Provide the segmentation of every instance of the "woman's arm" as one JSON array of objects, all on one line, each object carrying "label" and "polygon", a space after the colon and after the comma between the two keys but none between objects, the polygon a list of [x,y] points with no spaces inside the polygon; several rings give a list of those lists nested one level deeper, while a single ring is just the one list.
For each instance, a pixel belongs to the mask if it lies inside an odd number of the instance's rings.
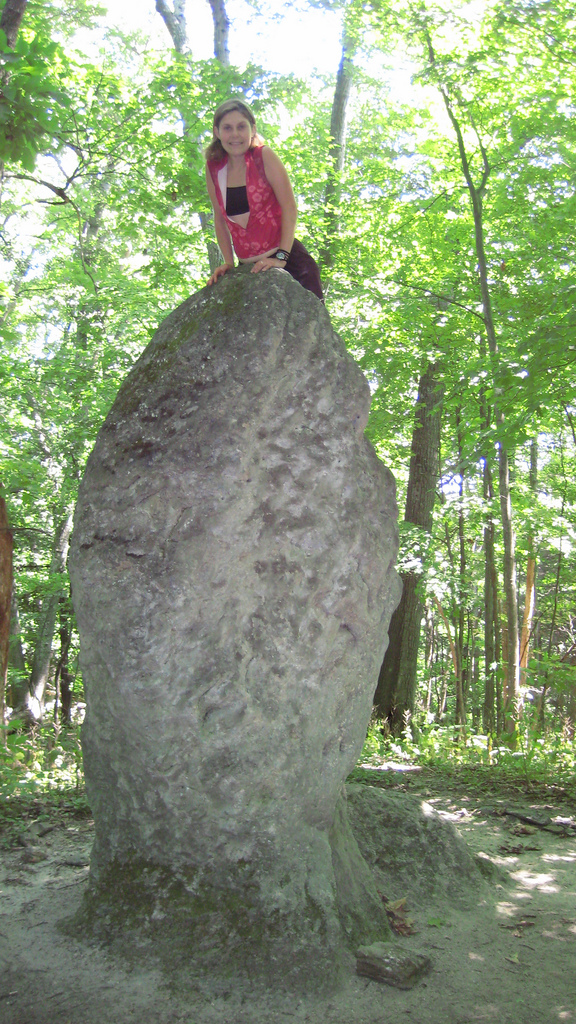
[{"label": "woman's arm", "polygon": [[294,239],[297,216],[296,202],[286,169],[279,158],[267,145],[262,151],[262,156],[266,177],[273,189],[282,211],[282,230],[280,244],[280,248],[290,252]]},{"label": "woman's arm", "polygon": [[228,269],[233,269],[234,265],[234,258],[231,237],[223,215],[217,200],[215,189],[208,167],[206,167],[206,180],[207,190],[213,207],[215,231],[218,244],[225,262],[214,271],[207,283],[211,285],[217,281]]},{"label": "woman's arm", "polygon": [[[282,228],[279,248],[290,253],[294,240],[297,212],[296,204],[292,188],[285,168],[277,155],[268,147],[264,147],[262,153],[265,175],[275,194],[282,211]],[[272,268],[285,267],[285,262],[272,257],[261,257],[254,265],[252,272],[258,272]]]}]

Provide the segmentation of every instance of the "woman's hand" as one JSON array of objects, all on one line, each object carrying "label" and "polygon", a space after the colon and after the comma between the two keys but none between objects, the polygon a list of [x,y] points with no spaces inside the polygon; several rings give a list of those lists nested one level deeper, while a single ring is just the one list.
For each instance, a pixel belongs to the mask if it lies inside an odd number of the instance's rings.
[{"label": "woman's hand", "polygon": [[207,282],[208,285],[212,285],[222,276],[229,270],[234,269],[233,264],[226,263],[220,266],[214,271],[210,277]]},{"label": "woman's hand", "polygon": [[278,260],[273,256],[271,257],[263,257],[257,260],[254,264],[251,272],[258,272],[273,268],[282,269],[285,267],[285,262]]}]

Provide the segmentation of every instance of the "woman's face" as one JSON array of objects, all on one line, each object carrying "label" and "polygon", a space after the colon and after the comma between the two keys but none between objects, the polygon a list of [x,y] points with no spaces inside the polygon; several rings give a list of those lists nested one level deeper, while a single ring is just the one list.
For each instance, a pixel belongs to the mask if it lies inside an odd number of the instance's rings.
[{"label": "woman's face", "polygon": [[230,155],[243,155],[248,151],[255,128],[239,110],[233,110],[222,117],[215,131],[215,136],[220,139],[223,149]]}]

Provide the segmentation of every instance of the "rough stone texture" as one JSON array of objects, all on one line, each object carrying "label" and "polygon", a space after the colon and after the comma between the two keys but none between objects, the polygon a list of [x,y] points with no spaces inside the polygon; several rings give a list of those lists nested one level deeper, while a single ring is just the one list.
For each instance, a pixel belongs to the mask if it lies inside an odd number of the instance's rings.
[{"label": "rough stone texture", "polygon": [[235,962],[258,921],[264,950],[245,959],[245,968],[264,972],[264,961],[293,979],[325,975],[345,937],[356,944],[386,935],[385,915],[346,822],[344,803],[337,806],[343,783],[361,750],[392,611],[398,599],[394,483],[363,435],[371,396],[365,378],[332,330],[325,308],[285,273],[237,271],[187,300],[165,320],[123,385],[99,435],[80,489],[70,561],[88,705],[83,737],[87,786],[97,828],[91,871],[103,905],[109,909],[131,888],[151,899],[156,885],[164,900],[155,920],[168,918],[172,896],[195,953],[202,947],[207,971]]},{"label": "rough stone texture", "polygon": [[380,942],[358,948],[356,970],[359,975],[368,977],[376,981],[394,986],[401,989],[412,989],[419,979],[429,973],[432,967],[432,962],[428,956],[409,950],[402,951],[397,945],[392,946]]},{"label": "rough stone texture", "polygon": [[451,822],[446,820],[428,803],[409,794],[380,789],[369,785],[351,784],[346,786],[348,816],[351,828],[362,855],[372,872],[379,892],[391,901],[407,896],[410,909],[431,907],[438,901],[443,907],[447,902],[463,906],[474,905],[484,891],[483,870]]}]

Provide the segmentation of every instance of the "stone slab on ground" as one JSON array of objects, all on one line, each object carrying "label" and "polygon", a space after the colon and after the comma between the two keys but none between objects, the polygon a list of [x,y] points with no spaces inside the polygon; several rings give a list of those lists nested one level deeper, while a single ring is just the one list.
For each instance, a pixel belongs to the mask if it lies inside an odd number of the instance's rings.
[{"label": "stone slab on ground", "polygon": [[432,970],[432,961],[428,956],[409,950],[403,950],[397,943],[391,944],[376,942],[369,946],[361,946],[357,952],[356,970],[358,975],[368,977],[373,980],[393,986],[400,989],[411,989],[420,979]]}]

